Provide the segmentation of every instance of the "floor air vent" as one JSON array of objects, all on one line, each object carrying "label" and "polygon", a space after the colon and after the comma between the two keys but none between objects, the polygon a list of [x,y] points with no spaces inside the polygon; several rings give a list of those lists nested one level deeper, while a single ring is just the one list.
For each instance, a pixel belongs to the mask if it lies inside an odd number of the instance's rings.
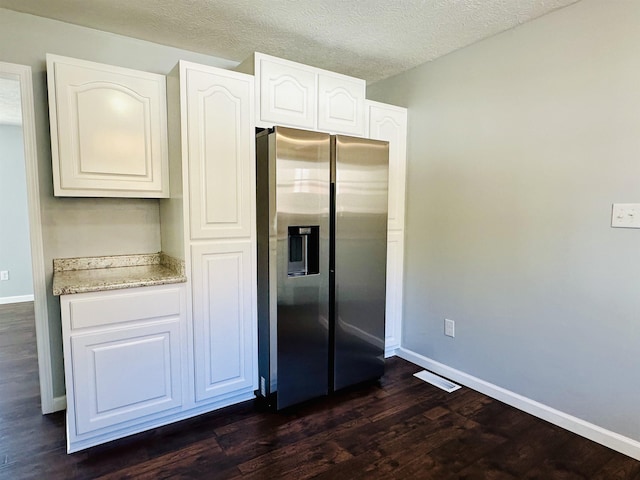
[{"label": "floor air vent", "polygon": [[449,393],[450,393],[461,388],[461,386],[434,374],[426,370],[422,371],[414,374],[414,376]]}]

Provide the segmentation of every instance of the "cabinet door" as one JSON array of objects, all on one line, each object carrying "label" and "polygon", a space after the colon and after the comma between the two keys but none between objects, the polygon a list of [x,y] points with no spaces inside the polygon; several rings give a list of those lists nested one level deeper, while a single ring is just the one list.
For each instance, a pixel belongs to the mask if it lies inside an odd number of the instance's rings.
[{"label": "cabinet door", "polygon": [[400,230],[404,228],[405,200],[406,150],[407,124],[407,110],[403,108],[367,101],[368,111],[369,138],[389,141],[389,177],[388,200],[388,230]]},{"label": "cabinet door", "polygon": [[312,129],[316,129],[317,81],[317,75],[315,69],[281,59],[260,54],[256,54],[255,63],[256,78],[259,83],[259,120],[270,125],[281,125]]},{"label": "cabinet door", "polygon": [[319,78],[318,109],[318,130],[361,136],[365,135],[365,113],[364,109],[366,81],[336,74],[320,73]]},{"label": "cabinet door", "polygon": [[246,75],[214,68],[183,63],[182,76],[186,84],[187,129],[190,210],[190,230],[192,239],[204,239],[238,237],[250,237],[253,227],[251,212],[255,186],[255,134],[253,126],[253,78]]},{"label": "cabinet door", "polygon": [[47,55],[47,61],[54,184],[55,196],[138,197],[168,197],[168,154],[166,122],[166,85],[164,76],[155,74],[51,55]]},{"label": "cabinet door", "polygon": [[401,346],[402,303],[403,281],[403,252],[404,236],[402,231],[393,231],[388,233],[387,248],[387,272],[386,295],[385,345],[385,356],[390,356],[395,354],[395,350]]},{"label": "cabinet door", "polygon": [[71,335],[71,351],[75,408],[75,434],[79,435],[181,406],[180,333],[180,318],[170,318],[148,324],[86,334]]},{"label": "cabinet door", "polygon": [[253,253],[252,242],[232,242],[192,246],[193,312],[196,401],[201,401],[225,395],[251,391],[257,387],[255,379],[256,321],[255,286],[252,257]]}]

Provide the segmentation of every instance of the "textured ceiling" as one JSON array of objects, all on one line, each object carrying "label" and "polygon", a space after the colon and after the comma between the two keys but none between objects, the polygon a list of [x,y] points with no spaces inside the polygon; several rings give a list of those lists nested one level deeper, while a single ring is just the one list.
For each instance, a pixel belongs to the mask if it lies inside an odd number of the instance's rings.
[{"label": "textured ceiling", "polygon": [[578,0],[240,0],[0,0],[1,7],[216,56],[240,62],[257,51],[366,79],[369,83],[396,74],[492,35],[533,19],[553,10],[574,3]]}]

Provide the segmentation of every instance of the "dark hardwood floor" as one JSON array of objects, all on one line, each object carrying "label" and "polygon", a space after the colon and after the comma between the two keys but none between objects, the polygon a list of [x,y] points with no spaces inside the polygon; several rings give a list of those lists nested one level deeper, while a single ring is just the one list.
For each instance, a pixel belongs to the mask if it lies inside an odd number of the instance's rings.
[{"label": "dark hardwood floor", "polygon": [[260,411],[251,401],[71,455],[65,454],[64,415],[60,413],[44,416],[40,414],[37,365],[32,303],[0,306],[0,479],[232,479],[438,479],[640,479],[639,462],[526,414],[467,388],[448,394],[411,376],[421,369],[398,358],[388,359],[386,376],[379,383],[348,391],[280,413]]}]

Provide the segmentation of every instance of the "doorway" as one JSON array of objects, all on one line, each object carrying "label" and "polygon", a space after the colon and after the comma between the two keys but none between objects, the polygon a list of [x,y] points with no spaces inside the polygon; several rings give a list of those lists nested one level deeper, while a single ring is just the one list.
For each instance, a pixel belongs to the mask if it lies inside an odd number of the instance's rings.
[{"label": "doorway", "polygon": [[0,229],[1,233],[0,238],[0,304],[33,302],[33,285],[29,230],[29,222],[27,200],[27,189],[24,150],[24,139],[22,131],[22,117],[20,83],[18,79],[0,76],[0,150],[2,154],[0,158]]},{"label": "doorway", "polygon": [[[44,266],[37,164],[32,74],[29,66],[0,62],[0,114],[4,120],[0,124],[0,133],[2,141],[1,172],[11,177],[6,188],[11,191],[8,199],[1,198],[10,205],[6,212],[0,215],[0,230],[4,238],[13,237],[10,242],[0,244],[0,278],[8,278],[0,281],[0,297],[4,299],[3,304],[19,305],[25,301],[33,301],[33,320],[37,350],[39,382],[42,413],[50,413],[56,410],[53,394],[48,317],[47,313]],[[15,163],[15,158],[6,158],[10,143],[14,151],[13,157],[22,155],[22,165]],[[30,268],[25,268],[25,264],[30,264]],[[6,233],[10,228],[12,235]],[[14,161],[10,168],[9,161]]]}]

